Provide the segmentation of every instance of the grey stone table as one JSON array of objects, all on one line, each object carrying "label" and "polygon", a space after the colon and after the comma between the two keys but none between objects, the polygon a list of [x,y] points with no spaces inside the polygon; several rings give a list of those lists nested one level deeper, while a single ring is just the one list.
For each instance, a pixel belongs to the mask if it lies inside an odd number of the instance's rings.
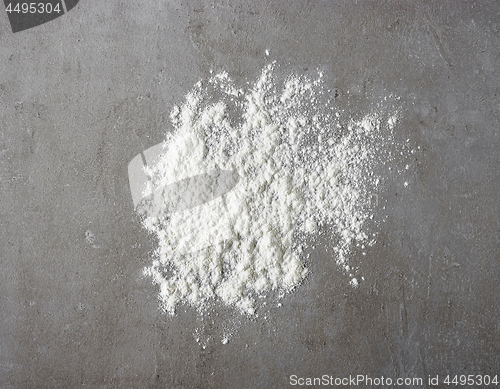
[{"label": "grey stone table", "polygon": [[[359,374],[375,377],[423,378],[422,387],[430,387],[427,377],[467,374],[500,375],[499,299],[500,227],[500,138],[499,134],[500,84],[500,5],[494,1],[184,1],[168,0],[82,1],[70,13],[40,26],[13,34],[5,14],[0,14],[0,388],[286,388],[292,383],[290,377],[346,377]],[[375,211],[378,243],[351,261],[366,278],[359,288],[352,288],[321,243],[310,253],[311,276],[293,293],[286,296],[281,308],[263,308],[258,317],[249,318],[217,305],[204,316],[182,305],[174,318],[158,310],[156,288],[141,272],[150,261],[155,242],[142,228],[131,201],[126,166],[137,153],[162,141],[169,124],[169,113],[198,80],[209,76],[211,71],[227,71],[239,85],[255,80],[268,62],[276,61],[283,72],[311,74],[321,68],[328,86],[336,90],[338,105],[355,116],[378,105],[385,94],[399,96],[400,120],[395,128],[395,141],[421,148],[397,162],[412,166],[405,177],[386,171]],[[226,345],[219,336],[227,330],[234,334]]]}]

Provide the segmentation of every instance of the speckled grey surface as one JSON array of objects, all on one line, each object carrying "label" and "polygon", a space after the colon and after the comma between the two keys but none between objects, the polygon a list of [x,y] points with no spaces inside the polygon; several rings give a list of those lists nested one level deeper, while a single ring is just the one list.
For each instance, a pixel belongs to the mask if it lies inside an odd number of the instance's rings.
[{"label": "speckled grey surface", "polygon": [[[5,14],[0,15],[0,388],[289,388],[291,374],[300,377],[367,375],[374,377],[422,377],[427,388],[427,376],[454,374],[500,374],[499,315],[500,210],[499,205],[500,5],[493,1],[330,1],[125,1],[82,1],[70,13],[44,25],[13,35]],[[366,278],[359,288],[352,289],[321,244],[310,254],[311,277],[278,307],[261,308],[258,318],[248,319],[229,309],[217,307],[203,319],[192,309],[181,306],[175,318],[157,310],[156,289],[141,273],[154,246],[135,215],[128,185],[127,163],[139,152],[160,142],[169,126],[168,115],[173,105],[181,102],[194,83],[215,71],[225,70],[241,85],[253,81],[268,62],[276,60],[282,72],[314,73],[319,67],[325,74],[327,86],[338,92],[337,106],[356,117],[384,103],[385,96],[399,96],[400,121],[395,128],[395,140],[421,150],[393,162],[411,168],[400,175],[386,169],[374,211],[376,220],[387,220],[371,226],[378,235],[376,245],[351,261]],[[225,332],[234,332],[227,345],[220,342]]]}]

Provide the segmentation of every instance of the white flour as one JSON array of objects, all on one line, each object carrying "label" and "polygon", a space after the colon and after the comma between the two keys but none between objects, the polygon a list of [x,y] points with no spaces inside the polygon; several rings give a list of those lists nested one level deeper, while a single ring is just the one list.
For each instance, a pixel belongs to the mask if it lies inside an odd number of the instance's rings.
[{"label": "white flour", "polygon": [[[331,230],[331,241],[336,261],[349,277],[353,286],[357,286],[360,281],[349,266],[348,257],[353,247],[371,244],[363,227],[370,214],[371,195],[379,180],[370,172],[382,141],[378,137],[380,126],[394,126],[395,117],[384,118],[371,114],[357,122],[340,118],[340,114],[320,101],[324,94],[320,72],[317,81],[291,75],[281,88],[273,75],[273,66],[268,66],[248,91],[237,90],[226,73],[217,75],[204,84],[200,82],[187,96],[184,105],[173,109],[171,116],[175,131],[167,135],[164,158],[156,165],[145,169],[152,181],[144,193],[150,197],[145,213],[144,226],[158,237],[157,257],[145,271],[159,286],[159,298],[163,308],[172,314],[181,301],[202,309],[211,298],[236,307],[250,314],[254,314],[256,298],[272,290],[281,295],[294,289],[306,276],[305,257],[305,239],[323,229]],[[209,187],[193,185],[188,179],[206,174],[211,180],[203,182],[233,189],[202,204],[195,202]],[[225,171],[232,171],[239,180],[235,185],[218,178]],[[191,201],[199,205],[172,210],[172,204]],[[173,194],[162,189],[180,182]]]}]

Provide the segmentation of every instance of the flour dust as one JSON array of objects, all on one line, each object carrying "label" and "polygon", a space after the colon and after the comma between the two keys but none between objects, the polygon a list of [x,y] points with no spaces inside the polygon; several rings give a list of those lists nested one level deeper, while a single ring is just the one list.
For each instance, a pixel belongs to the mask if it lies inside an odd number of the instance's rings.
[{"label": "flour dust", "polygon": [[234,306],[249,314],[254,314],[257,300],[270,292],[281,297],[290,292],[303,281],[307,273],[308,242],[321,231],[329,231],[334,260],[353,286],[357,286],[362,280],[349,265],[349,257],[355,247],[365,247],[374,243],[373,234],[366,231],[366,221],[372,217],[371,206],[372,195],[379,182],[373,167],[387,157],[383,153],[388,134],[397,121],[397,116],[386,113],[370,112],[359,120],[352,120],[328,101],[329,93],[324,89],[321,71],[314,79],[305,76],[291,75],[280,83],[273,64],[265,68],[258,79],[247,89],[238,89],[227,73],[221,73],[204,82],[199,82],[187,95],[183,104],[174,108],[170,114],[174,130],[165,137],[163,157],[156,165],[145,168],[150,180],[144,192],[145,200],[141,207],[145,228],[157,237],[158,245],[154,259],[144,272],[159,286],[159,300],[163,309],[173,315],[179,303],[185,303],[203,310],[211,300]]}]

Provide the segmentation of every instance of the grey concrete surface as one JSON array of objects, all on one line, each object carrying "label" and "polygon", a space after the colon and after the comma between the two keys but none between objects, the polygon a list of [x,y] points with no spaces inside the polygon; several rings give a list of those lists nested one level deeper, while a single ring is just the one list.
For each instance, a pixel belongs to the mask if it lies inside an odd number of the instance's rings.
[{"label": "grey concrete surface", "polygon": [[[500,374],[499,297],[500,228],[499,215],[500,3],[493,1],[174,1],[82,1],[72,12],[47,24],[16,34],[11,33],[6,14],[0,14],[0,388],[287,388],[292,374],[302,377],[366,375],[373,377],[422,377],[427,388],[427,376],[465,374]],[[394,162],[412,166],[406,175],[387,170],[374,217],[387,220],[376,227],[377,244],[352,260],[367,281],[353,290],[320,243],[310,254],[311,275],[301,287],[286,297],[281,308],[261,308],[259,317],[251,319],[217,306],[205,317],[182,305],[174,318],[157,309],[156,289],[141,273],[154,246],[133,210],[127,176],[127,164],[137,153],[160,142],[169,127],[168,115],[173,105],[181,102],[194,83],[215,71],[225,70],[240,84],[255,80],[263,67],[275,59],[283,72],[313,73],[318,67],[324,71],[327,85],[339,91],[338,106],[355,116],[381,104],[385,95],[399,96],[401,119],[395,129],[395,139],[421,149]],[[220,334],[227,329],[235,332],[228,344],[222,344]],[[199,345],[193,335],[198,328],[200,338],[211,340]]]}]

